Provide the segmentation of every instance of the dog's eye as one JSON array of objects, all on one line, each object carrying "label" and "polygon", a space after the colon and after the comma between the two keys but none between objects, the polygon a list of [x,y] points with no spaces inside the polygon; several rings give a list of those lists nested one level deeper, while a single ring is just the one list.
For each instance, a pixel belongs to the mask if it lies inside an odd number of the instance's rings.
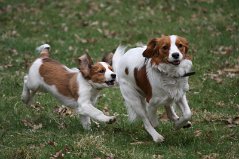
[{"label": "dog's eye", "polygon": [[164,50],[168,50],[169,49],[168,46],[166,46],[166,45],[161,48]]},{"label": "dog's eye", "polygon": [[184,45],[180,44],[179,43],[178,48],[182,48],[183,46]]},{"label": "dog's eye", "polygon": [[100,70],[99,73],[105,73],[105,70]]}]

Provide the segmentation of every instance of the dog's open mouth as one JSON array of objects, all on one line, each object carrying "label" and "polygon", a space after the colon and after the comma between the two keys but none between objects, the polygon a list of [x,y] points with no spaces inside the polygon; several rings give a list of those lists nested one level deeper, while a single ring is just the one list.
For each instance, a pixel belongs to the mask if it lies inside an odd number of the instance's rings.
[{"label": "dog's open mouth", "polygon": [[180,61],[178,60],[174,60],[176,61],[169,62],[174,65],[179,65],[180,63]]},{"label": "dog's open mouth", "polygon": [[111,86],[115,84],[115,80],[112,80],[104,82],[109,86]]}]

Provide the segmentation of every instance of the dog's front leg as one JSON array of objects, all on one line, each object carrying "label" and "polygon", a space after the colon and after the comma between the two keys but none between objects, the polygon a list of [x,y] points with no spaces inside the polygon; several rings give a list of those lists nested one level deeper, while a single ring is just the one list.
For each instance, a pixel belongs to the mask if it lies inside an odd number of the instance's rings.
[{"label": "dog's front leg", "polygon": [[177,120],[175,121],[175,125],[176,129],[180,129],[180,128],[184,127],[186,128],[191,127],[191,122],[189,121],[191,118],[192,114],[186,98],[186,95],[185,95],[177,102],[175,103],[178,105],[182,112],[182,117],[181,117]]},{"label": "dog's front leg", "polygon": [[171,121],[176,122],[179,118],[175,111],[174,106],[175,106],[174,103],[172,104],[165,105],[165,109],[168,117]]},{"label": "dog's front leg", "polygon": [[107,116],[103,114],[103,112],[93,106],[90,101],[82,103],[81,101],[78,101],[78,106],[77,111],[80,115],[89,116],[89,117],[94,119],[98,121],[110,124],[116,121],[116,120],[115,116]]}]

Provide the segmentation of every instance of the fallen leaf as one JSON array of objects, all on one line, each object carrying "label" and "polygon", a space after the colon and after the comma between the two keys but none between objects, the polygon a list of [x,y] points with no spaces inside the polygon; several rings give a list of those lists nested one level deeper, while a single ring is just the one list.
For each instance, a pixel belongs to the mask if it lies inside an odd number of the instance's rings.
[{"label": "fallen leaf", "polygon": [[239,125],[239,115],[237,118],[236,116],[233,120],[233,124],[238,125]]},{"label": "fallen leaf", "polygon": [[57,143],[53,141],[49,141],[47,142],[49,146],[50,145],[54,147],[57,146]]},{"label": "fallen leaf", "polygon": [[71,109],[68,107],[62,105],[62,106],[55,108],[54,112],[58,114],[59,115],[64,117],[65,116],[70,116],[70,117],[74,116],[75,113],[73,109]]},{"label": "fallen leaf", "polygon": [[231,53],[233,49],[232,50],[232,46],[221,46],[217,47],[217,49],[213,50],[212,49],[212,53],[219,55],[227,55],[231,54]]},{"label": "fallen leaf", "polygon": [[239,116],[232,118],[228,118],[226,121],[226,123],[229,128],[233,128],[237,126],[238,124],[239,126]]},{"label": "fallen leaf", "polygon": [[226,68],[222,71],[233,73],[239,73],[239,66],[238,68],[234,67],[236,68]]},{"label": "fallen leaf", "polygon": [[218,155],[220,154],[214,153],[211,154],[205,155],[201,158],[204,159],[216,159],[220,156]]},{"label": "fallen leaf", "polygon": [[64,157],[64,152],[63,154],[61,149],[60,151],[58,151],[53,155],[52,155],[51,159],[63,159]]},{"label": "fallen leaf", "polygon": [[194,136],[197,137],[201,136],[202,135],[202,131],[201,130],[198,130],[194,131]]},{"label": "fallen leaf", "polygon": [[36,124],[28,119],[22,119],[21,121],[24,125],[25,126],[29,127],[34,131],[35,131],[42,128],[42,123]]},{"label": "fallen leaf", "polygon": [[163,156],[158,154],[154,154],[153,157],[155,159],[163,159]]}]

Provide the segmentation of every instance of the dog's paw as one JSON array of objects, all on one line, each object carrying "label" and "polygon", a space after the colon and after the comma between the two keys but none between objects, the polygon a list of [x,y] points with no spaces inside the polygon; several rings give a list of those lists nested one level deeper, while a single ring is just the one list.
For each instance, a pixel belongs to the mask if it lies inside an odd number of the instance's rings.
[{"label": "dog's paw", "polygon": [[111,124],[115,122],[116,121],[116,117],[115,116],[111,116],[113,117],[109,117],[111,118],[105,123],[110,124]]},{"label": "dog's paw", "polygon": [[163,142],[164,141],[164,137],[162,135],[158,134],[159,135],[153,136],[153,138],[154,142],[159,143]]},{"label": "dog's paw", "polygon": [[183,128],[190,128],[192,125],[190,121],[181,121],[179,120],[175,122],[175,129],[177,130]]},{"label": "dog's paw", "polygon": [[188,128],[192,127],[192,123],[189,121],[182,127],[184,128]]}]

